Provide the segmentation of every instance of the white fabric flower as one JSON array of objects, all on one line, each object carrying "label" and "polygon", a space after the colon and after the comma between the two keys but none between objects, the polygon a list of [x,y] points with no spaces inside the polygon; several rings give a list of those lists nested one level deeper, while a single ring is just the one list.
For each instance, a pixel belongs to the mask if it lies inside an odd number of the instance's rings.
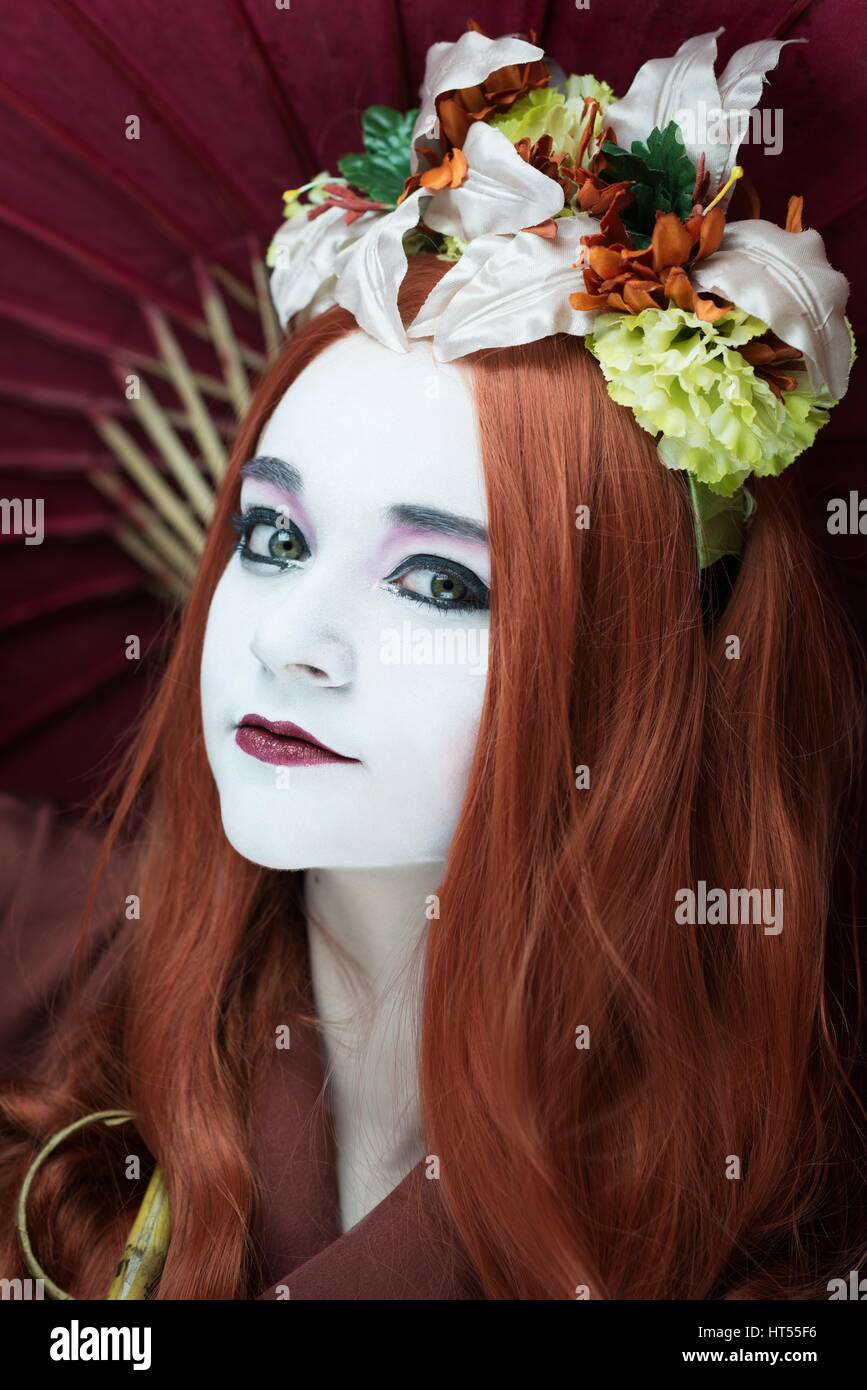
[{"label": "white fabric flower", "polygon": [[440,135],[439,121],[436,111],[436,100],[442,93],[480,84],[494,71],[511,64],[522,64],[543,59],[544,50],[523,40],[509,36],[493,39],[469,29],[455,42],[441,42],[431,45],[427,53],[425,73],[420,89],[420,109],[412,132],[410,159],[412,174],[419,170],[419,149],[437,147]]},{"label": "white fabric flower", "polygon": [[847,389],[850,366],[850,335],[843,315],[850,288],[844,275],[830,267],[821,235],[813,229],[793,233],[762,219],[749,219],[727,224],[719,250],[693,267],[689,274],[695,289],[716,293],[767,324],[779,338],[803,352],[811,385],[816,392],[824,384],[837,401]]},{"label": "white fabric flower", "polygon": [[569,294],[581,285],[580,272],[573,267],[580,251],[580,237],[599,233],[598,220],[581,215],[556,218],[557,237],[554,241],[523,230],[513,235],[487,234],[474,240],[456,263],[435,286],[408,330],[409,338],[432,337],[434,357],[445,362],[482,348],[503,347],[532,342],[559,332],[581,336],[592,331],[597,313],[576,311],[569,305]]},{"label": "white fabric flower", "polygon": [[469,166],[464,182],[457,188],[442,190],[436,194],[425,216],[425,223],[434,230],[467,241],[490,233],[507,232],[515,233],[525,227],[533,226],[553,216],[565,206],[562,186],[523,159],[512,142],[501,132],[483,122],[476,122],[468,132],[463,151]]},{"label": "white fabric flower", "polygon": [[276,233],[269,249],[269,262],[274,266],[270,281],[270,293],[281,325],[285,330],[294,314],[309,307],[315,299],[324,308],[322,290],[334,277],[336,257],[341,250],[365,235],[371,226],[382,215],[367,211],[348,225],[345,220],[345,209],[330,207],[315,217],[299,216],[285,222]]},{"label": "white fabric flower", "polygon": [[[722,27],[684,42],[672,58],[650,60],[642,65],[624,98],[608,107],[605,119],[614,128],[619,146],[629,150],[633,141],[645,141],[654,127],[663,130],[674,119],[681,131],[686,151],[696,165],[703,153],[712,186],[729,176],[744,136],[744,118],[759,101],[764,75],[777,65],[780,52],[787,43],[800,43],[806,40],[764,40],[744,46],[734,54],[718,81],[715,75],[718,36],[725,31]],[[718,140],[713,129],[721,114],[727,118],[728,138]],[[702,110],[707,118],[704,135],[700,126]]]},{"label": "white fabric flower", "polygon": [[504,135],[480,121],[470,130],[463,150],[469,166],[465,181],[459,188],[433,192],[421,186],[393,210],[372,223],[363,239],[341,252],[336,259],[337,283],[334,291],[337,302],[352,312],[361,326],[386,345],[401,352],[409,349],[397,306],[399,289],[408,265],[402,244],[404,234],[416,225],[422,205],[425,225],[436,231],[457,237],[472,246],[474,239],[496,233],[513,234],[546,220],[564,207],[564,193],[559,183],[528,164]]},{"label": "white fabric flower", "polygon": [[402,244],[405,233],[415,227],[419,219],[421,199],[428,201],[431,195],[421,186],[393,210],[376,219],[362,238],[340,252],[335,263],[337,274],[335,296],[337,303],[351,312],[360,326],[386,346],[398,351],[408,351],[408,344],[398,309],[398,292],[407,268],[407,258]]}]

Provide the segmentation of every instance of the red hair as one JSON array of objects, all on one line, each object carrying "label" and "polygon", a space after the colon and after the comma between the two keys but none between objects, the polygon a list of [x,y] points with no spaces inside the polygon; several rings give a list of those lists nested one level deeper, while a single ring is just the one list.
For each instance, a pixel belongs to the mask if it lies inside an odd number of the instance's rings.
[{"label": "red hair", "polygon": [[[474,763],[440,890],[441,919],[429,928],[419,1073],[426,1149],[441,1158],[440,1194],[488,1298],[569,1299],[585,1284],[593,1297],[667,1299],[827,1297],[827,1281],[865,1261],[858,1214],[864,1112],[852,1084],[862,997],[853,934],[830,938],[829,892],[842,803],[859,752],[859,669],[804,532],[789,476],[755,484],[758,510],[731,596],[716,623],[704,624],[687,494],[628,411],[614,404],[580,339],[561,335],[468,358],[480,429],[492,557],[490,668]],[[250,1159],[251,1100],[291,987],[307,970],[298,876],[258,868],[227,844],[202,736],[188,737],[208,605],[233,543],[227,518],[237,505],[239,470],[284,391],[317,354],[358,327],[336,307],[295,333],[262,381],[244,421],[170,665],[124,769],[102,864],[147,793],[138,886],[143,912],[99,1005],[79,1003],[32,1081],[3,1087],[0,1268],[25,1274],[14,1230],[14,1200],[37,1145],[87,1111],[125,1107],[168,1184],[173,1235],[157,1298],[243,1299],[257,1294],[259,1189]],[[128,1150],[128,1138],[91,1127],[61,1147],[33,1184],[29,1224],[34,1247],[51,1277],[78,1297],[104,1297],[144,1188],[122,1192],[99,1177]],[[675,894],[702,879],[714,887],[784,888],[785,930],[770,936],[755,926],[676,925]],[[424,254],[412,259],[400,296],[408,323],[446,266]],[[856,993],[844,1008],[830,969],[835,952]],[[740,659],[726,658],[727,635],[739,636]],[[575,528],[578,506],[589,506],[590,529]],[[726,1176],[731,1155],[741,1159],[741,1179]],[[577,766],[589,769],[590,787],[576,787]]]}]

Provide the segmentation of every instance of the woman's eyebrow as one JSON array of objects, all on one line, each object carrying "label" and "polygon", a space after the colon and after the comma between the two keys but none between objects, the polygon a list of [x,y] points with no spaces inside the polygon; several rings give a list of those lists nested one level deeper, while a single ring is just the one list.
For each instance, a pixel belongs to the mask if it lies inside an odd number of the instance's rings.
[{"label": "woman's eyebrow", "polygon": [[[386,523],[395,526],[406,526],[488,544],[488,534],[485,526],[471,518],[435,508],[409,504],[398,504],[383,510],[382,517]],[[242,478],[257,478],[271,483],[290,494],[300,494],[303,489],[302,475],[294,465],[273,456],[257,456],[243,465],[240,471]]]},{"label": "woman's eyebrow", "polygon": [[462,538],[487,544],[488,536],[486,527],[475,520],[435,508],[405,504],[400,504],[385,509],[382,514],[387,523],[398,526],[410,526],[419,529],[437,532],[448,536]]},{"label": "woman's eyebrow", "polygon": [[272,483],[287,493],[295,495],[303,491],[303,482],[301,473],[294,465],[275,457],[258,455],[243,465],[240,471],[241,478],[257,478]]}]

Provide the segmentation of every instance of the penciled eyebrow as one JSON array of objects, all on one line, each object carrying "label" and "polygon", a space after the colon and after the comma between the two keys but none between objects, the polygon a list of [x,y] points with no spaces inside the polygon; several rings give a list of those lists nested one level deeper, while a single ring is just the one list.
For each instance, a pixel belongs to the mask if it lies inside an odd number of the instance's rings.
[{"label": "penciled eyebrow", "polygon": [[383,513],[383,519],[392,525],[413,527],[417,529],[439,533],[447,536],[488,543],[488,534],[486,528],[477,521],[449,512],[429,507],[406,504],[401,504],[387,508]]},{"label": "penciled eyebrow", "polygon": [[302,475],[299,470],[293,465],[275,457],[265,456],[257,456],[243,465],[240,471],[242,478],[257,478],[271,483],[290,494],[299,494],[303,489]]},{"label": "penciled eyebrow", "polygon": [[[409,504],[397,504],[383,510],[383,520],[392,525],[410,527],[487,544],[488,534],[485,526],[471,518],[435,508]],[[240,471],[243,478],[258,478],[271,483],[290,494],[299,494],[304,490],[301,472],[293,465],[283,460],[268,456],[257,456],[243,465]]]}]

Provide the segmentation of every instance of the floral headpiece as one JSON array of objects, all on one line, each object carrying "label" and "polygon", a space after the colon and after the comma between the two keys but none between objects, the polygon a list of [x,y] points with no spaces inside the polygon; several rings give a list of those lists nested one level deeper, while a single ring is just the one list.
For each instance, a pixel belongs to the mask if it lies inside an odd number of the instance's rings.
[{"label": "floral headpiece", "polygon": [[[460,40],[430,46],[417,112],[372,106],[362,115],[365,151],[339,160],[340,178],[326,172],[284,195],[286,219],[268,251],[272,297],[283,328],[295,327],[334,303],[350,311],[364,331],[395,351],[408,351],[408,339],[431,337],[435,358],[447,362],[482,348],[514,346],[558,333],[579,334],[601,366],[612,399],[630,408],[641,427],[655,435],[662,464],[684,472],[692,502],[700,568],[740,550],[754,503],[745,482],[752,476],[777,475],[808,447],[846,389],[855,348],[845,312],[847,279],[829,265],[819,232],[802,229],[803,198],[790,197],[784,228],[760,218],[757,196],[747,181],[747,219],[727,223],[726,210],[742,171],[735,161],[766,74],[789,41],[764,40],[738,50],[718,79],[714,74],[718,30],[686,41],[672,58],[646,61],[622,100],[594,76],[567,76],[532,42],[513,36],[489,39],[472,20]],[[409,254],[431,249],[453,263],[405,331],[396,303]]]}]

